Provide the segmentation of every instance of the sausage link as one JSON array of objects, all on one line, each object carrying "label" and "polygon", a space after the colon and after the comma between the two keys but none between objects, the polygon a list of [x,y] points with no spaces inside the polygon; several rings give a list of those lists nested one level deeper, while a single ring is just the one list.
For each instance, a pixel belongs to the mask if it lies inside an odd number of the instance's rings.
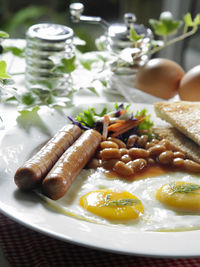
[{"label": "sausage link", "polygon": [[55,136],[46,143],[35,155],[21,166],[16,172],[14,178],[16,184],[20,189],[25,190],[33,189],[45,176],[64,152],[81,134],[81,130],[78,126],[74,125],[65,125],[61,130],[57,132]]},{"label": "sausage link", "polygon": [[56,200],[62,197],[67,191],[75,178],[91,158],[93,156],[101,141],[101,134],[95,130],[87,130],[78,138],[74,144],[67,149],[54,166],[44,179],[42,185],[43,192],[51,199]]}]

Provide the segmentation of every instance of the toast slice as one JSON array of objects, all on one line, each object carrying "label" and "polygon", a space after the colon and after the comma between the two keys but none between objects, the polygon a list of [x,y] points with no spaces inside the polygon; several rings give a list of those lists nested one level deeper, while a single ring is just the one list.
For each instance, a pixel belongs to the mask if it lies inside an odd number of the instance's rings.
[{"label": "toast slice", "polygon": [[185,154],[186,158],[190,159],[196,162],[200,163],[200,147],[194,142],[190,139],[184,135],[179,131],[173,127],[161,127],[157,128],[154,128],[153,131],[160,139],[165,138],[169,140],[177,149]]},{"label": "toast slice", "polygon": [[154,104],[154,107],[156,115],[169,123],[178,130],[185,135],[190,138],[200,146],[200,102],[178,101],[176,102],[159,102]]}]

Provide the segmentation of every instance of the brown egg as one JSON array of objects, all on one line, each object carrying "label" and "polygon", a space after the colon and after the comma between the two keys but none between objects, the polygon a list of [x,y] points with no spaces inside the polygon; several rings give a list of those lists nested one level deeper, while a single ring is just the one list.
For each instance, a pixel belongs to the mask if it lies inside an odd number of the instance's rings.
[{"label": "brown egg", "polygon": [[184,71],[181,66],[177,64],[177,63],[171,60],[160,58],[150,59],[142,68],[140,68],[136,75],[136,82],[135,86],[139,89],[154,96],[164,99],[168,99],[173,97],[177,92],[181,78],[184,76]]},{"label": "brown egg", "polygon": [[180,87],[178,91],[179,95],[181,100],[192,101],[200,101],[200,65],[197,65],[197,66],[193,68],[186,73],[182,79],[180,83]]}]

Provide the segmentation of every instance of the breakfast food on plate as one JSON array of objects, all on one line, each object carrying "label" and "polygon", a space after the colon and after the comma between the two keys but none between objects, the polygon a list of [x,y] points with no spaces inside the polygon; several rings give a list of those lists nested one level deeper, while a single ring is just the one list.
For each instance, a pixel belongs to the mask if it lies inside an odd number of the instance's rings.
[{"label": "breakfast food on plate", "polygon": [[174,127],[155,127],[154,126],[153,131],[160,139],[166,139],[170,141],[178,150],[185,154],[186,158],[188,158],[193,160],[196,162],[200,163],[200,149],[198,145],[189,138],[187,137]]},{"label": "breakfast food on plate", "polygon": [[186,73],[182,79],[180,83],[179,89],[178,92],[181,100],[194,101],[200,101],[200,65],[197,65]]},{"label": "breakfast food on plate", "polygon": [[74,179],[83,168],[95,152],[101,140],[101,134],[95,130],[87,130],[77,139],[75,143],[67,149],[44,179],[42,183],[42,187],[45,194],[52,199],[56,200],[60,198],[64,195],[71,185]]},{"label": "breakfast food on plate", "polygon": [[92,191],[81,197],[80,201],[80,205],[85,209],[101,217],[111,220],[130,220],[137,219],[140,215],[144,213],[144,208],[140,200],[135,196],[125,191],[117,192],[110,190],[103,189],[101,190]]},{"label": "breakfast food on plate", "polygon": [[40,182],[53,166],[55,163],[63,153],[81,134],[81,130],[78,126],[74,125],[66,125],[51,139],[45,144],[41,150],[30,159],[21,167],[16,171],[14,178],[16,184],[20,189],[27,190],[32,189],[37,186],[39,182]]},{"label": "breakfast food on plate", "polygon": [[178,101],[176,102],[165,102],[155,103],[154,105],[155,111],[157,116],[173,125],[173,126],[195,142],[199,145],[200,145],[200,102]]},{"label": "breakfast food on plate", "polygon": [[136,75],[135,87],[145,92],[157,97],[164,99],[169,99],[173,97],[178,92],[179,84],[181,80],[184,75],[184,71],[180,65],[173,61],[168,59],[160,58],[156,58],[148,61],[144,66],[140,68]]},{"label": "breakfast food on plate", "polygon": [[[171,182],[173,183],[163,185],[162,187],[157,190],[156,194],[156,198],[161,202],[171,207],[181,211],[200,211],[200,185],[194,183],[178,182]],[[181,193],[181,198],[180,196]]]},{"label": "breakfast food on plate", "polygon": [[[136,112],[134,104],[132,112],[130,105],[120,104],[115,104],[112,111],[104,107],[99,113],[93,108],[86,109],[75,117],[67,117],[71,122],[82,130],[82,135],[64,152],[41,182],[35,192],[52,207],[62,213],[92,222],[110,225],[118,224],[140,230],[172,230],[195,229],[200,227],[199,216],[200,208],[197,203],[200,185],[199,175],[200,171],[199,152],[193,142],[174,129],[154,127],[146,108]],[[180,139],[174,144],[174,137]],[[176,213],[182,211],[183,215]],[[185,140],[189,140],[187,146]],[[195,194],[195,201],[192,199]]]}]

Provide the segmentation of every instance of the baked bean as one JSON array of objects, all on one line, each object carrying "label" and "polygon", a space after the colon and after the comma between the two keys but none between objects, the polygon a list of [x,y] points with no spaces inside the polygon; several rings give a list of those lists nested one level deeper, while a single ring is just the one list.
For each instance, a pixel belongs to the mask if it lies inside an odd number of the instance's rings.
[{"label": "baked bean", "polygon": [[134,172],[140,171],[141,170],[147,166],[147,161],[144,159],[140,159],[142,158],[138,159],[137,159],[130,162],[127,164],[133,168]]},{"label": "baked bean", "polygon": [[172,165],[179,167],[183,167],[184,165],[184,159],[180,158],[174,158],[172,163],[174,164]]},{"label": "baked bean", "polygon": [[129,153],[128,149],[124,148],[120,148],[120,152],[121,156],[122,156]]},{"label": "baked bean", "polygon": [[114,166],[118,160],[119,159],[111,159],[109,160],[103,161],[102,164],[103,168],[111,170],[109,169],[113,169]]},{"label": "baked bean", "polygon": [[121,161],[124,161],[122,162],[127,163],[132,160],[130,156],[127,154],[126,154],[121,157]]},{"label": "baked bean", "polygon": [[174,145],[167,139],[162,139],[159,143],[159,145],[164,145],[165,146],[167,150],[177,151],[179,149]]},{"label": "baked bean", "polygon": [[163,145],[156,144],[155,146],[149,148],[148,150],[151,157],[157,156],[161,154],[162,152],[166,151],[166,147]]},{"label": "baked bean", "polygon": [[108,139],[106,140],[111,141],[117,144],[119,148],[126,148],[126,144],[121,140],[117,138],[113,137],[108,137]]},{"label": "baked bean", "polygon": [[119,174],[124,176],[128,176],[133,174],[134,172],[134,170],[123,162],[121,161],[117,161],[115,165],[114,166],[114,170]]},{"label": "baked bean", "polygon": [[102,165],[102,161],[100,159],[94,158],[92,159],[91,159],[87,165],[88,168],[91,169],[96,169],[97,167],[101,167]]},{"label": "baked bean", "polygon": [[163,152],[159,155],[158,160],[161,164],[167,164],[171,163],[174,157],[174,153],[171,151],[168,150]]},{"label": "baked bean", "polygon": [[95,157],[99,159],[102,159],[102,150],[98,150],[95,154]]},{"label": "baked bean", "polygon": [[117,158],[118,160],[121,156],[121,154],[119,149],[115,148],[106,148],[102,150],[101,153],[102,160],[113,159]]},{"label": "baked bean", "polygon": [[148,148],[155,146],[155,143],[151,142],[147,142],[145,146],[146,149],[150,149]]},{"label": "baked bean", "polygon": [[154,137],[151,141],[152,143],[157,144],[159,143],[159,140],[155,138]]},{"label": "baked bean", "polygon": [[184,161],[184,169],[191,172],[195,172],[200,173],[200,164],[197,163],[191,160],[187,159],[185,160]]},{"label": "baked bean", "polygon": [[129,149],[129,156],[133,159],[141,158],[145,158],[149,157],[149,151],[146,150],[141,148],[133,148]]},{"label": "baked bean", "polygon": [[100,145],[101,149],[110,148],[119,148],[118,144],[115,143],[111,141],[104,141],[100,143]]},{"label": "baked bean", "polygon": [[147,135],[143,135],[139,137],[137,141],[137,145],[142,148],[144,148],[145,147],[148,140],[148,136]]},{"label": "baked bean", "polygon": [[136,135],[133,135],[129,136],[126,146],[128,147],[126,148],[132,148],[135,144],[137,141],[139,137]]},{"label": "baked bean", "polygon": [[183,153],[180,151],[176,151],[173,153],[175,159],[176,158],[181,158],[185,159],[185,157],[184,153]]},{"label": "baked bean", "polygon": [[155,160],[152,158],[148,158],[146,159],[148,164],[151,165],[155,164]]}]

